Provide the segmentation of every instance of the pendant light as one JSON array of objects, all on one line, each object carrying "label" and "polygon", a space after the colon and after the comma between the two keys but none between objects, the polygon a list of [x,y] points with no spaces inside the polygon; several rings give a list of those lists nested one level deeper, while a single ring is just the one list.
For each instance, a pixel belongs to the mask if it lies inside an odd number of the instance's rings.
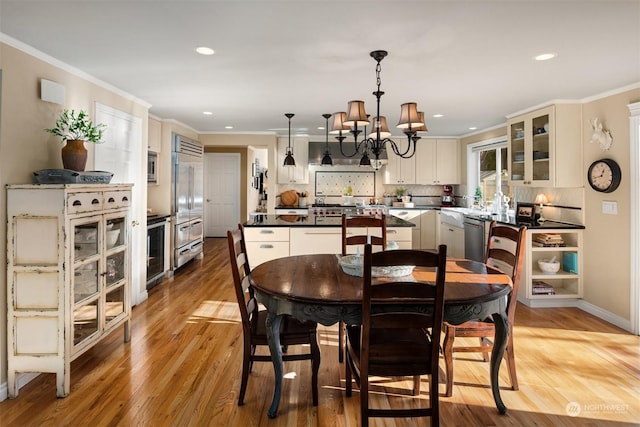
[{"label": "pendant light", "polygon": [[294,113],[285,113],[285,115],[288,119],[289,124],[288,143],[288,145],[286,153],[286,157],[285,157],[283,166],[288,167],[295,167],[296,165],[295,160],[293,157],[293,151],[291,145],[291,119],[294,115]]},{"label": "pendant light", "polygon": [[333,162],[331,156],[331,154],[329,150],[328,143],[329,128],[328,121],[331,116],[331,114],[326,113],[322,115],[325,119],[326,123],[325,130],[326,135],[325,150],[321,163],[321,165],[326,166],[333,166]]}]

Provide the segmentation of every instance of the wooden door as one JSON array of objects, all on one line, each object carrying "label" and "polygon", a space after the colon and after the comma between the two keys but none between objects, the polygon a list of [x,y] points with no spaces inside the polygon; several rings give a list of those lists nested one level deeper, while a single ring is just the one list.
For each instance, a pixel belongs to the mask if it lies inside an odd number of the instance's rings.
[{"label": "wooden door", "polygon": [[205,189],[204,206],[205,237],[225,237],[227,230],[236,228],[238,223],[242,222],[240,215],[240,153],[205,153],[204,175]]}]

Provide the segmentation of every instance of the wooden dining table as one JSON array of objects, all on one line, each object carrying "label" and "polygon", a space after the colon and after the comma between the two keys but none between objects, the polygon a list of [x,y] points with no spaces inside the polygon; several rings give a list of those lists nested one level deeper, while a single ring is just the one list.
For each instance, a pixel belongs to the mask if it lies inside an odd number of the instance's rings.
[{"label": "wooden dining table", "polygon": [[[260,264],[251,271],[250,279],[258,300],[265,306],[268,312],[266,323],[270,352],[274,367],[275,383],[273,398],[268,414],[270,418],[276,417],[282,388],[283,370],[282,351],[279,340],[280,323],[283,315],[291,315],[302,321],[309,320],[328,326],[343,321],[348,324],[356,325],[361,324],[361,311],[363,278],[346,274],[342,269],[335,254],[314,254],[279,258]],[[446,266],[446,275],[444,321],[455,325],[472,320],[480,320],[492,317],[495,324],[494,348],[491,355],[490,368],[491,388],[496,407],[502,415],[508,410],[501,399],[498,380],[500,364],[504,354],[509,331],[506,311],[508,295],[511,291],[511,281],[509,276],[480,262],[464,259],[448,258]],[[415,280],[435,283],[435,271],[415,268],[412,273]],[[426,303],[416,310],[429,310],[433,307]]]}]

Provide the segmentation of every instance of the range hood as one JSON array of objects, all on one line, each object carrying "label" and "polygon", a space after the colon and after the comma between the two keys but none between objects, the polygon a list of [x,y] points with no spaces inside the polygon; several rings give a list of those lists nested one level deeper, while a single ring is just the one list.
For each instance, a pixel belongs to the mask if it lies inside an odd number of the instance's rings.
[{"label": "range hood", "polygon": [[[334,165],[353,165],[358,166],[362,155],[357,155],[350,158],[342,155],[338,141],[329,141],[328,145]],[[325,142],[311,141],[309,144],[309,165],[320,165],[325,151]],[[352,141],[343,142],[345,152],[349,154],[353,153],[354,147]],[[386,149],[381,154],[380,159],[382,164],[386,164],[388,159]],[[370,154],[371,160],[374,156]]]}]

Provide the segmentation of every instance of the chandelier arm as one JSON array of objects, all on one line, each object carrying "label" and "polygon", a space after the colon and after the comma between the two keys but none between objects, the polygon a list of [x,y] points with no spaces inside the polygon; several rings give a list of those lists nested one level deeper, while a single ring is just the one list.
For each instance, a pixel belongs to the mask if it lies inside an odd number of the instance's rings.
[{"label": "chandelier arm", "polygon": [[359,145],[355,140],[354,143],[354,153],[350,155],[345,153],[343,147],[343,139],[345,138],[340,138],[339,141],[339,145],[341,153],[343,156],[351,158],[351,157],[355,157],[358,153],[359,149]]},{"label": "chandelier arm", "polygon": [[408,158],[412,157],[415,153],[416,147],[416,141],[418,140],[412,140],[409,136],[408,140],[408,144],[407,148],[404,152],[400,152],[400,151],[397,145],[394,141],[390,141],[393,152],[400,157],[404,158]]}]

